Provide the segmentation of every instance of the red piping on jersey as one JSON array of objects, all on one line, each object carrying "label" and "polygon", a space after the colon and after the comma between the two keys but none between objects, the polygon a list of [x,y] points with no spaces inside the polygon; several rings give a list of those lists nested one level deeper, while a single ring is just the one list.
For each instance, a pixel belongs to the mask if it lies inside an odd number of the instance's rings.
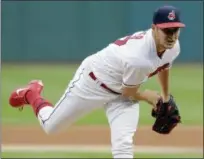
[{"label": "red piping on jersey", "polygon": [[153,72],[148,75],[148,79],[149,78],[155,75],[159,72],[169,67],[170,64],[168,63],[165,64],[159,67]]}]

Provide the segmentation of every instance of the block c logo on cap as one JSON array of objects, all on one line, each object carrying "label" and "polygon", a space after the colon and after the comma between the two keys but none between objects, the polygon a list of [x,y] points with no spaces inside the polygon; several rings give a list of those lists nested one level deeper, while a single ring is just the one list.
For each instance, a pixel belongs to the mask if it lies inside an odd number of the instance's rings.
[{"label": "block c logo on cap", "polygon": [[173,10],[169,13],[168,18],[170,20],[174,20],[176,18],[175,13],[175,11]]}]

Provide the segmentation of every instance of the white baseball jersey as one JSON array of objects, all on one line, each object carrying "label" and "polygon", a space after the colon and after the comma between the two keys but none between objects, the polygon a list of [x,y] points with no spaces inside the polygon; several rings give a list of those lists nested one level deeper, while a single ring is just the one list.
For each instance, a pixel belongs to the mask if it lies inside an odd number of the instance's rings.
[{"label": "white baseball jersey", "polygon": [[121,93],[122,85],[134,86],[142,83],[146,81],[150,77],[154,75],[159,71],[165,68],[170,67],[173,62],[180,52],[180,48],[179,41],[176,42],[175,46],[171,49],[165,51],[162,58],[159,58],[157,54],[155,42],[152,35],[152,29],[145,31],[141,31],[137,32],[130,36],[125,37],[115,41],[102,50],[92,55],[91,59],[92,63],[92,70],[98,79],[99,80],[104,83],[110,88],[115,91]]}]

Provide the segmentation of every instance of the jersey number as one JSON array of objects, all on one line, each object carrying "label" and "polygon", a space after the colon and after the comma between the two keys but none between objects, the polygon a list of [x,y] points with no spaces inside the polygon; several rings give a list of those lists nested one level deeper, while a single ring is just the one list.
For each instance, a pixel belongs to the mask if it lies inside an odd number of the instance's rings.
[{"label": "jersey number", "polygon": [[146,32],[144,32],[134,35],[127,36],[123,38],[117,40],[113,43],[119,46],[125,45],[126,44],[128,40],[133,39],[139,39],[143,38]]}]

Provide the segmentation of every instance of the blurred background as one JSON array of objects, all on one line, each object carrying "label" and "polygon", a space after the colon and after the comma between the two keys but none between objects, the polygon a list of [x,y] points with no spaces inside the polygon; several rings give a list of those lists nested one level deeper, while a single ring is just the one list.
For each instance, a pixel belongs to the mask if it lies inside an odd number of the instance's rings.
[{"label": "blurred background", "polygon": [[181,55],[177,61],[188,62],[202,62],[202,47],[203,41],[202,37],[203,33],[203,16],[202,12],[203,6],[201,2],[184,2],[170,2],[151,2],[147,1],[143,2],[126,1],[114,2],[97,2],[91,1],[79,2],[57,2],[53,1],[49,2],[32,1],[24,2],[10,2],[2,1],[2,61],[9,61],[21,62],[30,61],[66,61],[67,63],[71,61],[80,61],[88,55],[101,49],[116,39],[140,30],[144,30],[151,27],[153,13],[156,8],[162,5],[169,4],[174,5],[181,9],[181,17],[186,26],[186,28],[182,30],[181,39],[181,47],[182,51]]},{"label": "blurred background", "polygon": [[[182,125],[176,129],[174,133],[166,138],[156,135],[151,132],[151,127],[153,120],[150,115],[150,107],[144,103],[141,104],[141,111],[137,145],[143,145],[147,146],[156,143],[160,146],[169,146],[188,147],[188,153],[180,154],[170,154],[169,157],[194,157],[201,156],[200,150],[203,149],[203,40],[203,2],[199,1],[120,1],[116,2],[106,1],[59,1],[3,1],[1,4],[1,42],[2,82],[2,98],[1,102],[2,108],[2,143],[5,145],[4,150],[3,157],[36,157],[36,154],[22,152],[17,154],[14,154],[15,147],[8,147],[8,145],[19,144],[28,144],[32,145],[48,143],[51,144],[61,143],[68,144],[81,144],[72,134],[85,137],[80,140],[89,144],[97,143],[98,138],[103,138],[97,144],[103,144],[110,145],[107,120],[103,110],[97,110],[76,122],[75,127],[71,128],[66,134],[59,136],[49,137],[44,134],[30,108],[26,107],[22,113],[8,106],[8,97],[13,89],[25,84],[32,79],[42,79],[45,84],[44,96],[54,103],[56,103],[63,93],[66,87],[80,63],[85,57],[98,51],[117,39],[140,30],[145,30],[151,27],[153,13],[156,8],[165,5],[173,5],[177,7],[181,10],[181,19],[186,24],[186,28],[182,29],[180,39],[181,49],[181,53],[172,68],[171,79],[171,92],[175,97],[180,107],[183,121]],[[46,153],[37,155],[48,157],[52,156],[63,157],[100,157],[111,156],[109,150],[107,154],[95,154],[91,153],[84,155],[77,153],[72,156],[60,153],[50,154]],[[143,86],[151,89],[159,89],[155,79],[153,78]],[[137,156],[142,157],[158,156],[149,154],[143,155],[138,152]],[[103,135],[94,139],[94,133]],[[79,132],[79,126],[81,132],[85,131],[82,136]],[[193,148],[193,154],[189,154]],[[37,139],[43,140],[43,143]],[[84,134],[88,131],[88,135]],[[21,147],[22,151],[25,147]]]}]

